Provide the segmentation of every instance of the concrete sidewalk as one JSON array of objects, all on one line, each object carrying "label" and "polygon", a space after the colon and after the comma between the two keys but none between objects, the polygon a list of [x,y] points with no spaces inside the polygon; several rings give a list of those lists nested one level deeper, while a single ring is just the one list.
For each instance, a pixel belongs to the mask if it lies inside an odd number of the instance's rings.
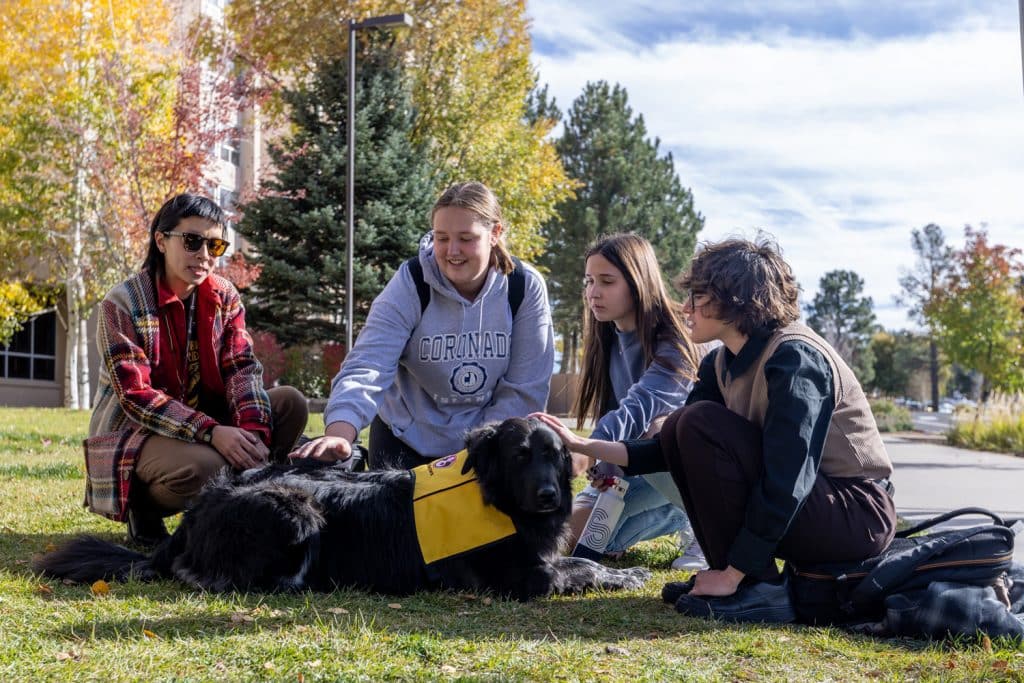
[{"label": "concrete sidewalk", "polygon": [[[1010,455],[971,451],[943,445],[940,440],[923,438],[917,433],[882,435],[894,466],[895,500],[899,516],[914,523],[959,507],[984,507],[1006,519],[1024,519],[1024,459]],[[983,522],[987,517],[964,517],[947,523],[942,526],[968,526]],[[1017,539],[1015,561],[1024,562],[1024,534]]]}]

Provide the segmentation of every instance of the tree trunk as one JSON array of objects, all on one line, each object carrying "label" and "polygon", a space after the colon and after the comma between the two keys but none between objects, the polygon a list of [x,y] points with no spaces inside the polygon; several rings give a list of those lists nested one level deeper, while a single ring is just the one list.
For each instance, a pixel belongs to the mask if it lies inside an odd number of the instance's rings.
[{"label": "tree trunk", "polygon": [[[90,374],[88,354],[89,345],[88,324],[88,317],[84,309],[79,309],[78,316],[78,323],[79,329],[77,337],[78,375],[78,382],[79,408],[86,410],[91,409],[90,380]],[[84,300],[84,290],[81,294]]]},{"label": "tree trunk", "polygon": [[79,329],[77,322],[77,306],[74,300],[74,285],[73,278],[68,278],[65,283],[65,293],[67,312],[66,341],[64,350],[65,364],[63,396],[64,407],[72,409],[78,409],[79,403],[77,376],[78,372],[77,336]]},{"label": "tree trunk", "polygon": [[931,402],[933,411],[937,412],[939,407],[939,373],[938,352],[937,345],[933,336],[929,337],[929,369],[931,392]]},{"label": "tree trunk", "polygon": [[559,373],[565,374],[569,372],[570,356],[569,346],[570,344],[569,334],[565,328],[561,329],[562,345],[562,355],[560,361]]}]

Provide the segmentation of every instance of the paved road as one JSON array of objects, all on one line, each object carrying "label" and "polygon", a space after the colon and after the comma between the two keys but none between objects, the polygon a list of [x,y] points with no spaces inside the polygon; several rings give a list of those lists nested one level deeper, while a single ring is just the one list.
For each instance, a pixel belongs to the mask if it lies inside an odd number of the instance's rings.
[{"label": "paved road", "polygon": [[[1024,458],[958,449],[910,435],[885,435],[884,439],[895,469],[892,479],[896,487],[895,499],[900,516],[911,521],[918,521],[958,507],[985,507],[1006,518],[1024,518]],[[1015,559],[1024,563],[1024,535],[1018,537]],[[967,526],[977,522],[982,518],[973,517],[950,522],[949,526]]]},{"label": "paved road", "polygon": [[916,411],[911,414],[915,430],[930,434],[940,434],[945,432],[949,428],[952,423],[952,415],[950,414]]}]

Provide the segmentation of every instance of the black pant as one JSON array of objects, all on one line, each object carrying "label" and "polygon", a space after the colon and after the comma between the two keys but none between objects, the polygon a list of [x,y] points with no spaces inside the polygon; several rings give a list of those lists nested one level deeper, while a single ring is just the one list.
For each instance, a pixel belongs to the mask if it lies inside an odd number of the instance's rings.
[{"label": "black pant", "polygon": [[[662,450],[685,505],[695,535],[712,570],[728,566],[728,553],[744,523],[750,492],[762,477],[763,459],[760,428],[717,402],[701,401],[677,410],[666,419],[660,434]],[[819,473],[814,485],[776,548],[776,557],[804,564],[861,560],[879,554],[892,540],[896,524],[895,508],[891,497],[878,483],[862,478],[835,478]],[[751,578],[758,580],[775,580],[778,572],[773,562]]]},{"label": "black pant", "polygon": [[430,462],[434,459],[425,457],[394,435],[391,428],[377,415],[371,423],[370,430],[367,468],[371,470],[388,469],[410,469]]}]

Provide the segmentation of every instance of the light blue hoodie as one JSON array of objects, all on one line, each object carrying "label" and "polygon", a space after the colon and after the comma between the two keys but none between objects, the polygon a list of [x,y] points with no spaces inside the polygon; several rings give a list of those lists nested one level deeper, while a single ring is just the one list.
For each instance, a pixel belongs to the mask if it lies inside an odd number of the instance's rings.
[{"label": "light blue hoodie", "polygon": [[439,270],[434,256],[432,238],[429,234],[421,241],[419,255],[425,281],[431,289],[430,303],[421,315],[418,293],[408,267],[404,263],[372,305],[364,327],[334,380],[324,417],[326,424],[344,420],[361,430],[378,414],[398,438],[425,457],[435,458],[462,450],[466,431],[485,423],[545,409],[554,359],[552,320],[544,280],[536,270],[525,264],[525,289],[523,301],[513,322],[508,301],[508,277],[491,269],[480,293],[472,303],[463,298]]}]

